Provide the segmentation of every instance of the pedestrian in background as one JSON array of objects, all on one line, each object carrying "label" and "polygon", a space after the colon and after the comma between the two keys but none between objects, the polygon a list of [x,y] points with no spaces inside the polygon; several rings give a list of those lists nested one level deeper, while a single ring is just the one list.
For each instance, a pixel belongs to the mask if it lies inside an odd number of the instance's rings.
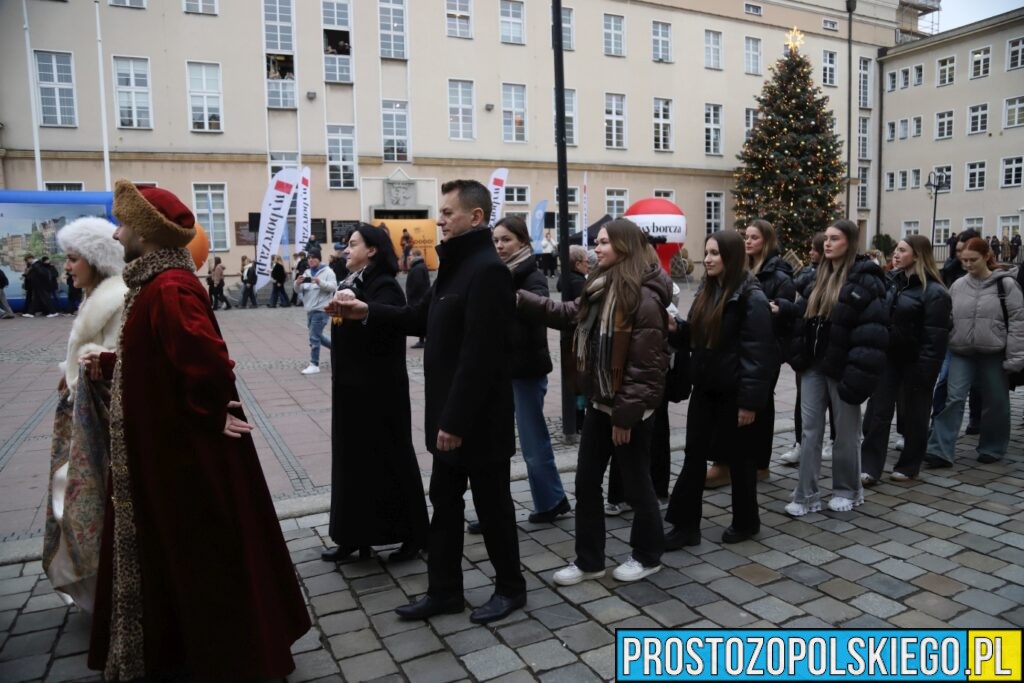
[{"label": "pedestrian in background", "polygon": [[233,308],[224,293],[225,280],[225,267],[220,257],[214,256],[214,264],[209,276],[208,283],[210,290],[210,294],[212,310],[218,310],[222,303],[226,310]]},{"label": "pedestrian in background", "polygon": [[238,304],[239,308],[245,309],[250,301],[253,309],[258,307],[255,292],[255,286],[257,282],[257,274],[255,268],[255,264],[249,260],[248,256],[243,256],[241,264],[241,283],[242,285],[241,296]]},{"label": "pedestrian in background", "polygon": [[[405,286],[405,292],[408,305],[414,308],[418,306],[428,294],[431,285],[429,271],[425,262],[422,251],[414,248],[410,253],[410,260]],[[425,348],[425,337],[420,337],[410,348],[417,349]]]},{"label": "pedestrian in background", "polygon": [[289,307],[290,303],[285,288],[285,284],[287,280],[287,274],[285,270],[283,259],[280,255],[274,255],[274,264],[271,270],[272,289],[269,307],[276,308],[280,302],[281,307]]},{"label": "pedestrian in background", "polygon": [[324,309],[337,289],[337,282],[333,271],[321,263],[321,255],[319,251],[310,251],[307,256],[308,269],[296,278],[295,287],[299,291],[307,316],[307,323],[310,352],[310,364],[300,372],[305,375],[319,374],[320,346],[331,349],[331,340],[322,332],[329,319]]},{"label": "pedestrian in background", "polygon": [[10,283],[6,273],[1,267],[0,269],[0,314],[0,318],[5,319],[10,319],[16,317],[14,312],[7,300],[5,289]]}]

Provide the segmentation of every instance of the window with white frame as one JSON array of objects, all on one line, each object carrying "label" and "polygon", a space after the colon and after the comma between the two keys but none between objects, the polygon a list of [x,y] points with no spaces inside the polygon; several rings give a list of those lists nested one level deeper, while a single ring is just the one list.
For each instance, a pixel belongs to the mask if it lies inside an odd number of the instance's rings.
[{"label": "window with white frame", "polygon": [[406,59],[406,19],[405,0],[379,0],[379,28],[380,54],[381,58],[398,59]]},{"label": "window with white frame", "polygon": [[[566,192],[569,205],[579,205],[579,186],[566,186]],[[557,204],[560,202],[561,198],[557,185],[553,191],[553,195]]]},{"label": "window with white frame", "polygon": [[937,60],[937,85],[941,86],[949,85],[955,82],[955,55]]},{"label": "window with white frame", "polygon": [[1016,127],[1024,125],[1024,96],[1009,98],[1005,100],[1005,107],[1004,128]]},{"label": "window with white frame", "polygon": [[356,189],[356,166],[354,125],[328,125],[326,138],[327,144],[327,164],[329,189]]},{"label": "window with white frame", "polygon": [[705,229],[706,235],[710,235],[715,232],[721,230],[723,225],[723,215],[724,193],[720,192],[705,192]]},{"label": "window with white frame", "polygon": [[722,105],[714,104],[705,104],[705,155],[722,155],[722,131],[721,127],[722,113]]},{"label": "window with white frame", "polygon": [[145,58],[113,57],[118,109],[118,127],[147,129],[152,128],[149,74],[149,61]]},{"label": "window with white frame", "polygon": [[143,9],[146,7],[146,0],[109,0],[109,4],[112,6],[121,7],[125,7]]},{"label": "window with white frame", "polygon": [[281,109],[296,109],[296,84],[294,79],[267,79],[267,104],[268,108]]},{"label": "window with white frame", "polygon": [[888,92],[892,92],[896,90],[897,82],[897,71],[891,71],[887,72],[886,79],[886,89]]},{"label": "window with white frame", "polygon": [[986,161],[978,161],[976,162],[968,162],[966,165],[966,177],[965,190],[984,190],[986,182]]},{"label": "window with white frame", "polygon": [[511,204],[529,204],[529,186],[525,185],[505,185],[505,202]]},{"label": "window with white frame", "polygon": [[923,127],[923,119],[920,115],[912,118],[912,137],[918,137],[922,135]]},{"label": "window with white frame", "polygon": [[991,47],[983,47],[971,51],[970,55],[971,61],[971,78],[982,78],[988,76],[990,71],[991,55]]},{"label": "window with white frame", "polygon": [[672,41],[671,24],[666,22],[656,21],[652,21],[652,59],[656,62],[672,62]]},{"label": "window with white frame", "polygon": [[191,130],[195,132],[219,132],[223,130],[222,116],[221,69],[219,64],[199,62],[188,62],[187,67],[189,82],[189,101],[191,125]]},{"label": "window with white frame", "polygon": [[869,209],[869,186],[870,168],[862,166],[858,170],[857,201],[857,209]]},{"label": "window with white frame", "polygon": [[936,112],[936,128],[935,135],[936,139],[948,139],[953,136],[954,116],[954,111]]},{"label": "window with white frame", "polygon": [[470,140],[474,138],[474,117],[473,113],[474,93],[474,85],[473,81],[449,79],[448,85],[449,131],[449,138],[457,140]]},{"label": "window with white frame", "polygon": [[980,235],[984,234],[984,217],[978,216],[973,217],[965,217],[963,221],[963,230],[975,230]]},{"label": "window with white frame", "polygon": [[226,185],[221,183],[193,183],[193,201],[192,206],[197,222],[203,226],[209,236],[211,249],[215,251],[224,251],[230,248],[229,232],[227,228],[228,224],[226,192]]},{"label": "window with white frame", "polygon": [[525,44],[524,15],[524,3],[518,0],[500,0],[500,39],[502,43],[515,44]]},{"label": "window with white frame", "polygon": [[899,122],[899,139],[907,139],[909,132],[909,119],[901,119]]},{"label": "window with white frame", "polygon": [[999,217],[999,227],[1000,235],[1006,236],[1011,238],[1021,234],[1021,215],[1006,215]]},{"label": "window with white frame", "polygon": [[951,221],[948,219],[939,219],[934,222],[934,244],[940,244],[946,242],[950,236],[950,229]]},{"label": "window with white frame", "polygon": [[971,106],[969,108],[968,134],[985,133],[988,129],[988,103]]},{"label": "window with white frame", "polygon": [[858,65],[858,103],[860,108],[871,108],[871,75],[873,68],[873,60],[870,58],[860,57]]},{"label": "window with white frame", "polygon": [[526,85],[502,83],[502,111],[503,141],[508,142],[525,142],[527,138],[526,127]]},{"label": "window with white frame", "polygon": [[762,69],[761,39],[747,36],[744,41],[744,57],[745,73],[753,75],[762,75]]},{"label": "window with white frame", "polygon": [[574,8],[562,7],[562,35],[563,51],[569,51],[574,50]]},{"label": "window with white frame", "polygon": [[626,145],[625,138],[625,94],[605,93],[605,148],[624,149]]},{"label": "window with white frame", "polygon": [[[576,89],[564,89],[565,111],[565,133],[567,146],[575,146],[577,143],[577,133],[575,124],[576,120],[577,98]],[[553,113],[556,108],[553,107]]]},{"label": "window with white frame", "polygon": [[899,86],[901,89],[905,89],[909,88],[910,84],[910,71],[909,67],[900,70],[899,75]]},{"label": "window with white frame", "polygon": [[1024,37],[1008,40],[1007,45],[1006,68],[1009,70],[1024,68]]},{"label": "window with white frame", "polygon": [[463,38],[472,38],[471,7],[472,0],[446,0],[446,31],[448,37]]},{"label": "window with white frame", "polygon": [[886,124],[886,141],[890,142],[895,140],[896,136],[896,125],[897,125],[895,121],[887,121]]},{"label": "window with white frame", "polygon": [[507,218],[520,218],[529,225],[530,223],[530,212],[524,211],[503,211],[503,216]]},{"label": "window with white frame", "polygon": [[759,117],[758,109],[754,108],[746,108],[745,111],[744,118],[745,140],[750,137]]},{"label": "window with white frame", "polygon": [[614,56],[624,56],[624,17],[620,15],[608,14],[603,14],[603,46],[605,55]]},{"label": "window with white frame", "polygon": [[325,82],[332,83],[352,83],[351,56],[347,54],[330,54],[324,53],[324,76]]},{"label": "window with white frame", "polygon": [[838,31],[839,29],[838,21],[834,19],[822,18],[822,29],[830,31]]},{"label": "window with white frame", "polygon": [[217,0],[185,0],[184,7],[185,13],[205,14],[214,15],[218,14]]},{"label": "window with white frame", "polygon": [[277,152],[271,151],[269,154],[269,169],[270,177],[273,177],[278,172],[287,168],[298,168],[298,152]]},{"label": "window with white frame", "polygon": [[628,196],[628,190],[610,188],[606,190],[606,213],[613,218],[619,218],[624,214],[627,206]]},{"label": "window with white frame", "polygon": [[837,52],[824,49],[823,54],[822,79],[822,84],[826,86],[837,86]]},{"label": "window with white frame", "polygon": [[921,169],[911,169],[911,189],[918,189],[921,184]]},{"label": "window with white frame", "polygon": [[75,87],[72,64],[72,54],[65,52],[35,51],[37,84],[39,89],[41,124],[45,126],[68,127],[75,127],[77,123]]},{"label": "window with white frame", "polygon": [[408,135],[408,102],[400,100],[382,100],[382,127],[383,157],[384,161],[399,162],[409,162]]},{"label": "window with white frame", "polygon": [[704,55],[705,53],[704,64],[705,68],[716,69],[722,69],[722,64],[721,54],[722,48],[722,36],[721,32],[709,30],[704,30]]},{"label": "window with white frame", "polygon": [[744,3],[744,12],[751,15],[756,16],[763,16],[763,10],[762,6],[757,4],[751,3]]},{"label": "window with white frame", "polygon": [[289,53],[294,49],[292,19],[292,0],[263,0],[265,40],[267,52],[278,52]]},{"label": "window with white frame", "polygon": [[44,189],[47,191],[56,191],[60,192],[79,191],[84,191],[84,184],[81,182],[44,182]]},{"label": "window with white frame", "polygon": [[674,202],[675,200],[675,190],[671,189],[653,189],[653,198],[662,198]]},{"label": "window with white frame", "polygon": [[923,84],[924,65],[915,65],[913,68],[913,86],[919,86]]},{"label": "window with white frame", "polygon": [[952,166],[948,165],[936,166],[933,168],[936,178],[943,175],[945,179],[944,189],[938,190],[941,193],[946,193],[950,192],[953,185],[953,181]]},{"label": "window with white frame", "polygon": [[905,238],[905,237],[913,235],[920,235],[920,222],[917,220],[910,220],[908,221],[903,221],[901,225],[901,237]]},{"label": "window with white frame", "polygon": [[886,191],[893,191],[895,188],[895,172],[891,171],[885,172],[885,187]]},{"label": "window with white frame", "polygon": [[858,159],[862,160],[866,160],[870,159],[870,117],[858,117],[857,147],[858,153]]},{"label": "window with white frame", "polygon": [[653,105],[653,128],[654,138],[653,143],[655,151],[671,151],[673,146],[672,113],[673,103],[672,99],[662,98],[654,98]]},{"label": "window with white frame", "polygon": [[[571,235],[579,232],[579,214],[576,212],[568,212],[568,219],[567,223],[568,229],[568,233]],[[557,231],[561,229],[560,212],[556,211],[554,213],[555,230]]]},{"label": "window with white frame", "polygon": [[909,175],[907,170],[900,170],[898,173],[898,190],[904,190],[908,188]]},{"label": "window with white frame", "polygon": [[324,80],[328,83],[352,83],[351,53],[350,8],[347,0],[321,0],[323,26]]},{"label": "window with white frame", "polygon": [[325,27],[348,29],[350,26],[350,9],[348,0],[322,0],[321,4],[322,10],[322,20]]},{"label": "window with white frame", "polygon": [[1024,156],[1009,157],[1002,158],[1001,163],[1001,187],[1022,187],[1022,176],[1024,176]]}]

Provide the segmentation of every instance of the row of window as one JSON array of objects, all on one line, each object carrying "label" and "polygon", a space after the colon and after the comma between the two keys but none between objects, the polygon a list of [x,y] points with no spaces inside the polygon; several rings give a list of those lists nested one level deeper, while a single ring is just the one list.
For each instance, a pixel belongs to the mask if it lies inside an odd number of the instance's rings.
[{"label": "row of window", "polygon": [[[1005,237],[1010,238],[1021,233],[1021,215],[1005,215],[997,217],[997,230],[994,234],[998,237]],[[944,242],[950,238],[951,223],[950,219],[936,219],[934,224],[936,244]],[[979,234],[986,235],[984,216],[972,216],[963,218],[962,230],[972,229],[977,230]],[[920,220],[906,220],[901,222],[901,237],[911,235],[922,234],[922,225]],[[929,232],[926,222],[924,235]]]},{"label": "row of window", "polygon": [[[890,92],[924,84],[924,64],[918,64],[913,66],[887,72],[886,77],[886,89]],[[971,50],[969,59],[970,79],[986,78],[990,74],[992,67],[992,46],[985,46]],[[1024,68],[1024,36],[1007,40],[1005,54],[1005,71]],[[936,86],[946,86],[955,83],[957,55],[936,59]]]},{"label": "row of window", "polygon": [[[1024,179],[1024,156],[1014,156],[1001,158],[1000,179],[1000,188],[1022,187],[1022,179]],[[922,178],[921,169],[909,169],[911,170],[888,171],[885,175],[885,191],[912,189],[921,188]],[[965,175],[964,190],[968,191],[985,190],[987,181],[987,161],[973,161],[965,163]],[[938,192],[945,193],[951,191],[953,184],[952,165],[934,166],[935,177],[944,176],[946,186]]]},{"label": "row of window", "polygon": [[[922,133],[923,121],[921,115],[894,121],[886,121],[886,141],[891,142],[897,139],[906,139],[910,137],[919,137]],[[989,132],[989,107],[988,102],[969,106],[967,112],[966,135]],[[1024,95],[1004,99],[1002,123],[1004,129],[1024,126]],[[953,137],[955,125],[954,119],[955,115],[953,110],[936,112],[934,135],[936,140],[949,139]]]}]

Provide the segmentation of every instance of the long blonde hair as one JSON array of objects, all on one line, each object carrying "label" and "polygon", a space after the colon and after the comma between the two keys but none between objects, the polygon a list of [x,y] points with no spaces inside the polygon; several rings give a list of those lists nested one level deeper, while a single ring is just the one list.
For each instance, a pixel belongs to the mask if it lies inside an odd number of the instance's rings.
[{"label": "long blonde hair", "polygon": [[841,231],[848,241],[847,251],[845,256],[841,262],[837,264],[823,255],[822,261],[818,268],[815,284],[808,301],[806,317],[811,318],[818,316],[828,318],[838,301],[840,290],[846,282],[853,265],[856,260],[859,236],[859,228],[854,222],[843,219],[835,222],[830,226]]},{"label": "long blonde hair", "polygon": [[773,225],[765,219],[757,219],[750,222],[747,227],[757,229],[761,234],[763,241],[763,245],[759,254],[755,255],[749,255],[746,259],[746,264],[752,273],[757,274],[761,269],[768,257],[778,251],[778,240],[776,231]]},{"label": "long blonde hair", "polygon": [[941,284],[943,283],[940,272],[934,258],[930,240],[925,235],[908,235],[901,240],[907,243],[914,255],[913,271],[921,282],[922,289],[926,289],[929,278]]},{"label": "long blonde hair", "polygon": [[[649,245],[644,234],[636,224],[629,220],[620,218],[609,222],[602,226],[607,233],[611,246],[619,257],[615,264],[607,268],[598,267],[590,271],[587,281],[587,286],[599,277],[608,277],[607,287],[615,292],[616,299],[627,317],[634,315],[639,306],[642,281],[652,265],[658,263],[656,253]],[[588,296],[582,296],[576,321],[581,322],[585,320],[591,304]]]}]

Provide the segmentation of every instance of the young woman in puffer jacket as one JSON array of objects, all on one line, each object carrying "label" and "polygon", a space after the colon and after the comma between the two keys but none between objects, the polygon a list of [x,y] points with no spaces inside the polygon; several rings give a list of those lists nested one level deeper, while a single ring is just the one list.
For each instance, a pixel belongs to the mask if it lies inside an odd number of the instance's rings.
[{"label": "young woman in puffer jacket", "polygon": [[981,393],[982,410],[977,460],[982,463],[997,462],[1006,452],[1009,441],[1009,390],[1007,374],[1024,369],[1024,297],[1010,273],[998,269],[989,246],[982,238],[972,238],[965,245],[960,257],[967,274],[951,285],[953,327],[949,342],[951,353],[945,408],[934,418],[927,446],[926,464],[935,467],[950,467],[953,463],[956,439],[960,429],[966,396],[973,384]]},{"label": "young woman in puffer jacket", "polygon": [[791,350],[791,364],[801,375],[802,434],[798,484],[785,511],[795,518],[820,510],[819,478],[826,406],[830,398],[836,425],[836,438],[833,449],[833,494],[828,503],[830,509],[837,512],[849,511],[864,501],[858,443],[861,426],[861,405],[875,390],[885,364],[885,354],[889,342],[884,297],[886,292],[884,274],[875,262],[856,253],[860,230],[851,220],[838,220],[827,229],[823,260],[818,270],[815,284],[808,297],[798,302],[799,318],[794,326]]},{"label": "young woman in puffer jacket", "polygon": [[861,450],[862,483],[866,486],[874,485],[881,477],[886,459],[891,423],[898,402],[901,412],[904,447],[891,475],[894,481],[905,481],[917,476],[925,455],[931,404],[931,394],[946,353],[951,325],[951,300],[932,255],[932,245],[926,236],[911,235],[898,242],[894,252],[889,291],[885,303],[890,322],[890,340],[885,367],[878,388],[868,402],[865,413],[864,438]]},{"label": "young woman in puffer jacket", "polygon": [[660,570],[664,541],[661,513],[650,473],[650,449],[655,411],[661,403],[668,369],[667,322],[672,284],[640,229],[629,220],[619,219],[607,223],[598,234],[596,249],[598,265],[589,275],[580,299],[558,303],[523,290],[518,291],[519,314],[559,329],[575,323],[572,349],[577,370],[577,387],[589,400],[580,444],[576,477],[576,560],[553,575],[555,583],[565,586],[605,576],[605,520],[601,482],[612,453],[619,463],[626,499],[634,511],[630,543],[633,554],[612,573],[619,581],[636,581]]},{"label": "young woman in puffer jacket", "polygon": [[665,519],[675,527],[666,537],[666,548],[671,550],[699,544],[707,459],[712,458],[729,467],[732,481],[733,520],[722,536],[722,543],[737,543],[756,535],[760,529],[756,489],[756,476],[761,438],[756,426],[772,403],[772,387],[778,376],[780,350],[772,332],[772,316],[769,301],[755,277],[745,268],[744,240],[736,230],[714,232],[706,241],[704,262],[706,274],[691,308],[686,325],[693,352],[689,363],[692,386],[689,402],[684,466],[671,497]]}]

